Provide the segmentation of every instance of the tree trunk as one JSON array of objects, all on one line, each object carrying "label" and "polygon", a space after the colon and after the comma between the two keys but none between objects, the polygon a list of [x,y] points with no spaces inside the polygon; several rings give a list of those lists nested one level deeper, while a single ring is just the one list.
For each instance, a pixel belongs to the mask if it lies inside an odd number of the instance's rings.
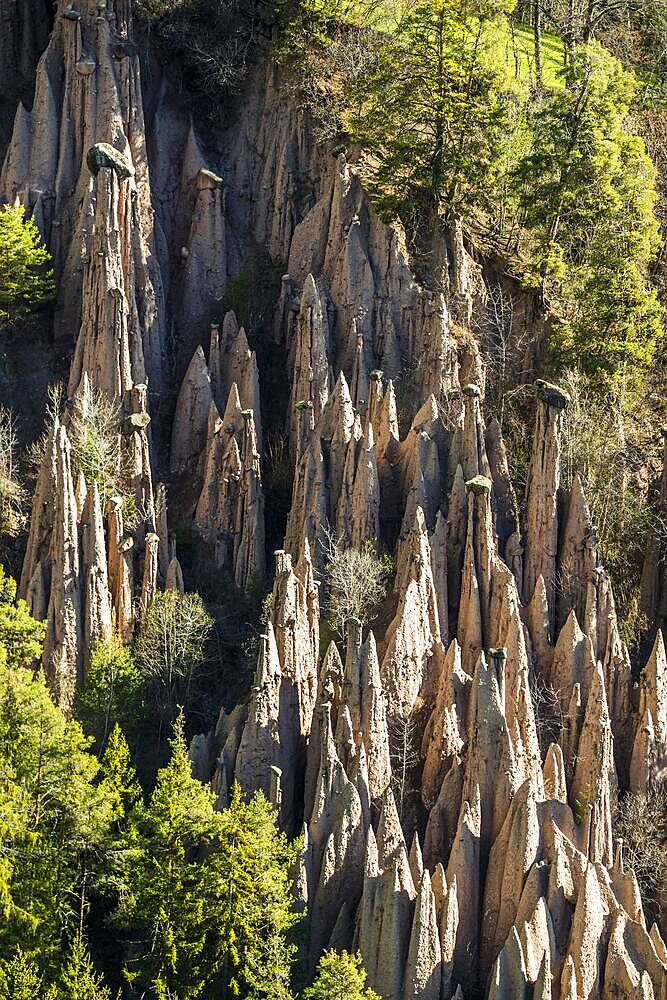
[{"label": "tree trunk", "polygon": [[594,4],[595,0],[588,0],[586,11],[586,16],[583,34],[583,40],[584,44],[588,44],[591,38],[592,31]]},{"label": "tree trunk", "polygon": [[535,69],[536,87],[538,91],[542,91],[543,79],[542,50],[542,44],[541,33],[542,29],[541,22],[541,0],[534,0],[533,19],[534,46],[535,56]]},{"label": "tree trunk", "polygon": [[570,65],[575,41],[575,4],[574,0],[568,0],[568,10],[564,42],[564,55],[566,68]]}]

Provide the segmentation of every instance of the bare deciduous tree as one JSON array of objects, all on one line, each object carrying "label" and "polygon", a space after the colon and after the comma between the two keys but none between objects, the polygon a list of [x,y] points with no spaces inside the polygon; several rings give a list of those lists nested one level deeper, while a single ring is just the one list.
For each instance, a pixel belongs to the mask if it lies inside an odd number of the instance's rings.
[{"label": "bare deciduous tree", "polygon": [[525,350],[528,339],[528,329],[518,330],[515,321],[515,303],[511,294],[498,283],[487,287],[485,315],[480,326],[487,376],[485,399],[486,409],[495,416],[503,429],[508,398],[512,393],[521,392],[530,374],[525,363]]},{"label": "bare deciduous tree", "polygon": [[538,740],[541,752],[544,757],[550,745],[558,741],[564,726],[564,717],[560,694],[555,688],[541,677],[533,673],[530,679],[530,689]]},{"label": "bare deciduous tree", "polygon": [[633,869],[641,890],[642,898],[650,917],[655,917],[667,898],[667,785],[663,784],[647,792],[629,793],[620,801],[615,819],[615,835],[623,839],[627,863]]},{"label": "bare deciduous tree", "polygon": [[176,707],[186,705],[191,695],[193,682],[204,661],[206,646],[213,624],[200,596],[195,593],[182,595],[174,590],[157,593],[143,617],[135,646],[135,659],[141,671],[151,685],[162,725],[172,720]]},{"label": "bare deciduous tree", "polygon": [[377,615],[380,606],[386,595],[387,580],[391,572],[391,561],[387,556],[379,557],[374,543],[368,542],[360,549],[345,546],[342,539],[335,536],[329,527],[325,532],[321,544],[325,560],[326,605],[330,624],[334,632],[344,638],[347,620],[357,618],[364,625],[369,624]]},{"label": "bare deciduous tree", "polygon": [[18,476],[17,457],[17,439],[13,415],[10,410],[0,406],[0,534],[13,536],[19,532],[25,520],[24,503],[26,495]]},{"label": "bare deciduous tree", "polygon": [[123,495],[127,492],[125,471],[123,467],[121,443],[121,412],[119,406],[103,393],[86,382],[83,391],[74,398],[71,409],[68,431],[72,452],[73,465],[76,472],[83,472],[87,483],[97,482],[103,507],[111,496]]},{"label": "bare deciduous tree", "polygon": [[407,797],[417,786],[415,773],[421,761],[420,755],[419,730],[414,717],[409,716],[405,718],[393,718],[389,724],[389,739],[390,757],[392,772],[392,781],[398,812],[402,820]]}]

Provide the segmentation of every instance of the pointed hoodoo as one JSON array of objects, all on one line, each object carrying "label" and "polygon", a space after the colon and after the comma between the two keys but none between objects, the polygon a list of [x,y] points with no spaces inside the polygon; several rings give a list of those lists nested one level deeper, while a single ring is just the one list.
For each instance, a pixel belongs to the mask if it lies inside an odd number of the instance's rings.
[{"label": "pointed hoodoo", "polygon": [[495,417],[489,423],[485,432],[485,442],[493,488],[495,507],[495,526],[498,539],[499,553],[509,567],[515,577],[520,595],[523,584],[523,548],[519,525],[518,504],[510,476],[508,462],[500,425]]},{"label": "pointed hoodoo", "polygon": [[322,412],[319,423],[310,436],[306,447],[298,460],[292,492],[292,501],[287,523],[284,548],[295,557],[300,552],[304,536],[308,539],[316,563],[324,544],[326,531],[336,523],[341,505],[349,515],[349,498],[352,489],[354,473],[353,461],[357,442],[361,436],[361,427],[350,398],[349,390],[342,371]]},{"label": "pointed hoodoo", "polygon": [[165,590],[173,590],[182,595],[185,593],[183,574],[181,566],[177,557],[174,555],[168,565],[165,580]]},{"label": "pointed hoodoo", "polygon": [[391,763],[385,699],[381,681],[375,638],[371,630],[361,650],[360,663],[361,697],[361,735],[367,761],[370,800],[378,800],[383,796],[391,781]]},{"label": "pointed hoodoo", "polygon": [[438,929],[435,899],[428,871],[422,871],[415,906],[405,971],[403,1000],[440,1000],[441,994],[442,962],[441,944]]},{"label": "pointed hoodoo", "polygon": [[193,469],[200,454],[206,443],[210,407],[213,400],[211,380],[202,347],[197,347],[186,373],[179,392],[173,423],[170,462],[172,474],[179,475]]},{"label": "pointed hoodoo", "polygon": [[461,595],[461,581],[466,541],[468,516],[467,509],[467,497],[462,467],[460,464],[456,467],[450,492],[447,515],[447,558],[448,580],[448,601],[450,609],[450,619],[456,621]]},{"label": "pointed hoodoo", "polygon": [[109,637],[112,626],[112,615],[107,570],[107,563],[103,516],[97,482],[95,480],[87,493],[81,517],[83,604],[83,649],[84,665],[88,662],[94,644]]},{"label": "pointed hoodoo", "polygon": [[67,712],[71,709],[77,684],[81,680],[83,635],[81,569],[75,492],[71,474],[70,447],[65,427],[60,426],[56,432],[54,444],[55,468],[53,531],[51,537],[49,559],[51,567],[51,585],[46,619],[47,625],[42,660],[47,678],[57,704]]},{"label": "pointed hoodoo", "polygon": [[542,576],[546,590],[551,633],[553,637],[555,624],[556,578],[556,565],[558,541],[558,520],[557,501],[560,482],[560,459],[563,412],[569,401],[568,395],[556,386],[538,379],[536,385],[538,401],[532,453],[526,489],[527,506],[525,544],[523,593],[524,599],[529,601],[532,597],[538,578]]},{"label": "pointed hoodoo", "polygon": [[[133,384],[145,381],[147,376],[142,337],[131,311],[134,292],[126,283],[125,258],[129,236],[125,229],[129,222],[124,216],[130,209],[129,185],[126,179],[130,168],[122,154],[114,151],[114,163],[102,162],[93,175],[95,213],[91,249],[84,275],[81,327],[70,372],[69,395],[73,395],[85,373],[92,385],[111,399],[122,403]],[[90,149],[89,160],[103,144]]]},{"label": "pointed hoodoo", "polygon": [[488,646],[490,641],[490,624],[489,620],[492,568],[495,557],[495,549],[490,502],[491,481],[483,476],[478,476],[465,483],[467,502],[467,527],[459,608],[457,635],[462,649],[464,670],[472,674],[479,650]]},{"label": "pointed hoodoo", "polygon": [[260,636],[260,645],[254,683],[251,693],[248,715],[241,738],[236,761],[235,778],[248,795],[261,788],[268,800],[271,789],[271,769],[273,765],[281,767],[282,760],[279,729],[280,721],[280,694],[282,675],[273,629],[269,622],[265,635]]},{"label": "pointed hoodoo", "polygon": [[382,372],[376,371],[371,373],[371,396],[368,417],[372,421],[375,435],[379,463],[388,462],[399,441],[399,430],[395,389],[393,381],[389,380],[385,389],[381,391],[382,381]]},{"label": "pointed hoodoo", "polygon": [[159,536],[154,532],[148,532],[145,537],[144,564],[140,600],[140,606],[143,614],[147,611],[154,599],[157,591],[158,577],[158,562]]},{"label": "pointed hoodoo", "polygon": [[326,307],[323,302],[312,274],[308,274],[304,282],[298,314],[295,320],[293,372],[289,411],[291,415],[290,432],[291,445],[295,450],[299,436],[297,404],[302,401],[312,402],[314,426],[318,423],[333,387],[333,381],[329,357],[329,334]]},{"label": "pointed hoodoo", "polygon": [[264,498],[261,478],[260,457],[258,452],[253,410],[244,410],[242,414],[244,422],[241,454],[242,470],[242,481],[234,544],[234,576],[237,587],[245,590],[255,581],[262,581],[265,574]]},{"label": "pointed hoodoo", "polygon": [[[154,528],[157,526],[149,436],[150,417],[148,413],[148,386],[142,383],[133,386],[129,395],[130,412],[124,424],[125,439],[123,443],[129,456],[129,476],[136,506],[144,523]],[[166,537],[161,543],[163,550],[162,556],[166,556],[165,546],[167,541]]]},{"label": "pointed hoodoo", "polygon": [[[47,437],[43,456],[38,475],[32,506],[29,531],[18,592],[19,597],[27,600],[32,612],[36,617],[43,618],[46,613],[45,601],[41,615],[34,600],[35,590],[32,583],[44,575],[49,563],[50,540],[54,524],[56,494],[58,441],[60,430],[60,423],[57,415]],[[32,589],[33,599],[29,598]]]},{"label": "pointed hoodoo", "polygon": [[361,443],[357,460],[351,499],[351,546],[360,550],[367,541],[376,543],[380,536],[380,489],[372,424],[368,421]]},{"label": "pointed hoodoo", "polygon": [[238,587],[245,589],[254,581],[263,581],[265,572],[264,500],[253,410],[241,410],[237,385],[233,382],[222,420],[212,399],[208,405],[206,445],[203,455],[203,481],[195,509],[195,523],[201,536],[208,546],[216,565],[229,571]]},{"label": "pointed hoodoo", "polygon": [[452,336],[450,318],[444,294],[425,292],[421,302],[423,316],[419,332],[419,343],[415,345],[415,357],[421,359],[418,368],[420,398],[433,394],[438,402],[444,402],[447,398],[448,394],[458,383],[458,356],[456,344]]},{"label": "pointed hoodoo", "polygon": [[400,533],[403,538],[412,527],[417,507],[422,508],[429,530],[434,528],[441,495],[441,470],[438,446],[438,440],[443,430],[435,398],[430,396],[415,416],[408,437],[400,444],[400,479],[404,511]]},{"label": "pointed hoodoo", "polygon": [[463,746],[463,735],[467,729],[464,708],[470,679],[462,670],[460,647],[454,638],[445,656],[438,655],[440,667],[437,683],[435,703],[425,728],[422,744],[423,765],[421,794],[424,803],[429,809],[435,804],[446,776]]},{"label": "pointed hoodoo", "polygon": [[570,800],[575,814],[580,820],[585,818],[587,811],[591,810],[588,842],[581,847],[591,861],[609,866],[613,863],[612,816],[617,783],[613,752],[613,738],[603,675],[598,664],[589,692],[584,720],[578,743],[576,766],[570,792]]},{"label": "pointed hoodoo", "polygon": [[464,414],[460,445],[460,456],[459,461],[462,466],[465,479],[470,480],[477,476],[490,477],[490,466],[487,458],[484,434],[484,424],[482,419],[480,403],[481,393],[478,386],[470,384],[464,387],[463,392]]},{"label": "pointed hoodoo", "polygon": [[640,677],[640,698],[638,718],[635,734],[630,766],[630,788],[635,791],[646,791],[660,782],[667,767],[667,660],[662,632],[658,630],[652,651]]},{"label": "pointed hoodoo", "polygon": [[253,409],[257,433],[258,449],[261,451],[261,408],[259,384],[259,374],[255,352],[250,349],[244,327],[239,328],[234,311],[225,314],[221,334],[218,324],[212,324],[209,357],[209,367],[213,399],[219,411],[224,413],[232,387],[236,384],[241,409]]},{"label": "pointed hoodoo", "polygon": [[275,553],[276,563],[272,604],[272,617],[278,651],[284,677],[294,686],[296,701],[294,707],[297,712],[295,721],[301,734],[305,737],[310,730],[316,695],[319,642],[319,605],[318,588],[314,579],[309,547],[306,540],[299,562],[293,570],[290,555],[281,550]]},{"label": "pointed hoodoo", "polygon": [[437,512],[435,528],[429,537],[429,541],[431,553],[431,565],[438,610],[438,617],[442,644],[446,647],[449,641],[448,600],[447,533],[447,525],[446,520],[441,510]]},{"label": "pointed hoodoo", "polygon": [[447,885],[455,884],[457,893],[458,925],[456,932],[456,943],[453,959],[453,981],[473,985],[477,983],[479,974],[478,957],[481,896],[480,873],[480,844],[481,822],[479,790],[475,789],[472,802],[464,801],[462,803],[452,849],[446,871]]},{"label": "pointed hoodoo", "polygon": [[[80,4],[80,10],[67,9],[61,3],[46,51],[37,66],[34,100],[30,111],[20,106],[0,182],[0,187],[10,203],[18,197],[39,227],[53,257],[59,295],[55,318],[55,341],[67,339],[81,326],[82,286],[91,270],[99,268],[99,288],[107,299],[99,298],[100,312],[113,317],[115,292],[120,291],[126,302],[134,363],[142,355],[153,391],[160,393],[162,288],[153,230],[154,225],[148,171],[138,49],[129,38],[131,27],[127,4],[118,3],[101,13],[94,3]],[[108,258],[90,259],[90,267],[82,267],[81,248],[91,249],[91,229],[98,226],[100,191],[108,180],[120,186],[114,213],[116,219]],[[107,341],[112,328],[106,324],[100,328],[100,342]],[[89,347],[97,331],[88,327]],[[143,381],[144,375],[134,371],[132,381]],[[82,371],[76,371],[73,387],[79,383]],[[113,144],[98,141],[101,136],[108,137]]]},{"label": "pointed hoodoo", "polygon": [[227,240],[225,210],[225,192],[222,178],[203,166],[197,173],[194,185],[196,190],[187,244],[182,251],[184,263],[180,277],[180,286],[178,294],[178,313],[182,338],[186,339],[187,349],[192,350],[195,344],[202,336],[209,317],[223,299],[227,283]]},{"label": "pointed hoodoo", "polygon": [[397,612],[386,633],[386,647],[382,662],[381,673],[390,715],[408,716],[430,680],[432,659],[435,645],[440,639],[437,602],[431,567],[431,556],[425,520],[422,510],[418,506],[412,530],[406,539],[401,543],[398,555],[395,589],[399,602]]}]

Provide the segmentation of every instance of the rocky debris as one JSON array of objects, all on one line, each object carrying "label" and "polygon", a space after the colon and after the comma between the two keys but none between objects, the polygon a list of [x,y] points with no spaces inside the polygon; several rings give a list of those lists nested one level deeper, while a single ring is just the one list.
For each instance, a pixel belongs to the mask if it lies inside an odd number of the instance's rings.
[{"label": "rocky debris", "polygon": [[134,176],[134,169],[130,161],[120,152],[108,143],[99,142],[90,147],[86,155],[86,163],[92,175],[96,178],[101,169],[112,169],[120,182]]}]

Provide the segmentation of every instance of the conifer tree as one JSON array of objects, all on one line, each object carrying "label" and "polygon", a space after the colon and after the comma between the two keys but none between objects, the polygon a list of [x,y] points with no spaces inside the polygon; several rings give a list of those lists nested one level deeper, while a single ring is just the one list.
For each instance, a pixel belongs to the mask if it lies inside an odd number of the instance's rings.
[{"label": "conifer tree", "polygon": [[8,667],[26,666],[41,655],[43,641],[46,627],[44,623],[36,621],[30,614],[27,604],[22,600],[16,601],[16,582],[4,573],[4,568],[0,565],[0,645],[4,649]]},{"label": "conifer tree", "polygon": [[234,996],[288,1000],[290,975],[295,949],[288,936],[298,917],[293,913],[290,869],[295,851],[276,830],[274,813],[263,795],[244,802],[238,786],[233,786],[230,809],[216,813],[212,793],[193,777],[180,718],[171,742],[172,754],[168,765],[159,772],[156,786],[146,807],[137,816],[134,842],[124,854],[123,890],[117,918],[141,943],[136,961],[129,964],[125,974],[137,989],[152,989],[158,997],[178,996],[179,1000],[216,1000]]},{"label": "conifer tree", "polygon": [[130,750],[120,727],[116,724],[111,733],[101,763],[102,780],[100,786],[113,828],[118,829],[141,801],[141,791],[131,759]]},{"label": "conifer tree", "polygon": [[29,960],[22,950],[18,948],[11,959],[4,963],[0,963],[0,1000],[36,1000],[41,994],[42,981],[35,963]]},{"label": "conifer tree", "polygon": [[102,977],[95,972],[88,950],[80,934],[76,934],[68,960],[56,984],[50,987],[46,994],[45,1000],[111,1000],[111,992],[104,984]]},{"label": "conifer tree", "polygon": [[[0,923],[0,954],[9,955],[19,945],[29,957],[39,956],[42,967],[58,959],[62,929],[74,920],[80,893],[81,858],[103,839],[109,821],[101,790],[94,784],[99,767],[77,722],[67,719],[52,701],[43,676],[25,669],[21,664],[40,652],[41,627],[31,619],[25,607],[14,608],[15,614],[4,614],[7,604],[0,604],[0,825],[0,899],[4,913]],[[5,593],[14,591],[15,584],[11,580],[5,583]]]},{"label": "conifer tree", "polygon": [[362,964],[360,955],[353,955],[343,952],[328,951],[319,960],[316,977],[312,986],[304,991],[304,1000],[379,1000],[378,995],[365,985],[367,976]]},{"label": "conifer tree", "polygon": [[357,110],[348,123],[356,138],[372,147],[379,160],[371,185],[378,205],[385,215],[399,214],[405,220],[411,209],[426,217],[427,224],[442,212],[448,218],[481,203],[488,203],[493,175],[507,124],[504,70],[493,54],[494,28],[514,3],[510,0],[422,0],[410,8],[381,48],[374,68],[358,82],[354,95]]},{"label": "conifer tree", "polygon": [[23,206],[0,206],[0,321],[17,318],[53,297],[54,292],[53,273],[47,266],[50,261],[50,255],[44,246],[37,225],[30,219],[26,219]]},{"label": "conifer tree", "polygon": [[532,277],[561,316],[551,345],[559,365],[575,365],[612,388],[626,374],[627,366],[641,369],[651,362],[660,332],[661,310],[649,280],[649,267],[658,245],[658,226],[654,212],[656,200],[655,171],[640,138],[629,131],[628,114],[635,86],[632,76],[600,46],[594,44],[574,50],[565,85],[539,108],[532,123],[532,147],[514,172],[525,223],[533,235]]}]

